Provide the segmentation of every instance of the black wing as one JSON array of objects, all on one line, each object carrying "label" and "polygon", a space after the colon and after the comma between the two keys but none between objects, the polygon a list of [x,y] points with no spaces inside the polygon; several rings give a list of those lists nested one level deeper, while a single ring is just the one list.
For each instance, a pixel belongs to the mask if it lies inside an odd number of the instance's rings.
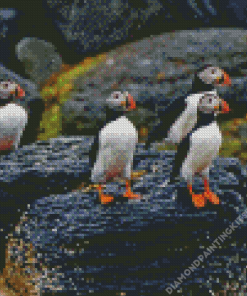
[{"label": "black wing", "polygon": [[170,182],[173,182],[175,178],[179,176],[180,172],[180,170],[184,161],[188,154],[190,147],[190,141],[192,133],[192,132],[188,134],[187,135],[183,140],[177,147],[177,151],[176,153],[174,162],[170,177]]},{"label": "black wing", "polygon": [[28,102],[28,106],[29,114],[28,122],[26,126],[20,141],[20,146],[27,145],[31,143],[34,143],[37,139],[38,131],[39,133],[40,122],[42,118],[42,115],[45,109],[45,105],[42,99],[33,99]]}]

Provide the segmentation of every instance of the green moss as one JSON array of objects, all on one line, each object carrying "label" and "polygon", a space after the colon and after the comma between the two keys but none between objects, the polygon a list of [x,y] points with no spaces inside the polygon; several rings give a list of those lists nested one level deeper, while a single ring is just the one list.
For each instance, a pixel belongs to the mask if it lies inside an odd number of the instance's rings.
[{"label": "green moss", "polygon": [[247,161],[247,152],[243,152],[239,155],[241,155],[241,158]]},{"label": "green moss", "polygon": [[169,144],[165,145],[166,144],[162,144],[158,146],[157,149],[158,151],[169,150],[176,150],[176,145]]},{"label": "green moss", "polygon": [[62,134],[62,120],[61,107],[70,97],[70,92],[75,90],[74,84],[74,80],[79,77],[83,78],[88,72],[94,68],[99,64],[105,60],[106,56],[107,55],[103,54],[97,57],[93,58],[86,58],[83,63],[81,63],[77,66],[69,71],[60,75],[57,79],[57,83],[49,87],[44,87],[42,91],[41,90],[41,95],[44,101],[48,101],[52,97],[57,97],[58,104],[54,105],[51,109],[48,110],[43,113],[42,120],[40,126],[40,130],[43,132],[38,135],[38,140],[46,140],[53,137],[55,138]]},{"label": "green moss", "polygon": [[43,114],[42,121],[40,127],[43,132],[41,133],[40,134],[38,138],[40,140],[46,140],[50,138],[55,138],[60,135],[61,135],[62,131],[62,119],[60,115],[60,106],[56,104],[57,105],[53,105],[51,109],[47,111]]},{"label": "green moss", "polygon": [[79,121],[78,123],[77,121],[77,126],[76,124],[77,129],[83,129],[84,128],[84,124],[83,123]]}]

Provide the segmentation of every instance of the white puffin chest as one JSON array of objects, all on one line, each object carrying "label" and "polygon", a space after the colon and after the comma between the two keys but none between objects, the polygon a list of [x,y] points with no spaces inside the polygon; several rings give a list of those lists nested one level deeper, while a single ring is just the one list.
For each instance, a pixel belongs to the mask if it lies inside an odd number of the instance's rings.
[{"label": "white puffin chest", "polygon": [[129,121],[127,117],[123,116],[112,122],[109,122],[100,132],[99,138],[101,146],[102,145],[103,146],[108,143],[116,143],[117,145],[121,144],[126,145],[130,144],[130,148],[137,143],[138,139],[138,133],[131,121]]},{"label": "white puffin chest", "polygon": [[22,133],[28,120],[28,114],[24,108],[18,105],[13,103],[10,103],[5,106],[0,108],[0,150],[4,149],[5,145],[7,147],[7,143],[11,144],[18,145]]},{"label": "white puffin chest", "polygon": [[222,143],[222,135],[219,128],[219,127],[215,120],[214,122],[213,122],[207,126],[202,127],[193,132],[191,139],[192,143],[195,147],[201,147],[198,151],[199,155],[202,150],[207,151],[212,151],[210,150],[218,151]]},{"label": "white puffin chest", "polygon": [[111,177],[125,177],[130,178],[132,164],[135,147],[138,141],[138,134],[136,129],[132,123],[124,116],[114,121],[107,124],[101,131],[99,135],[99,148],[96,162],[93,169],[91,179],[94,182],[103,182],[107,181]]},{"label": "white puffin chest", "polygon": [[19,128],[27,123],[28,114],[24,108],[16,104],[12,103],[9,104],[1,108],[0,109],[0,133],[3,134],[3,133],[18,130]]},{"label": "white puffin chest", "polygon": [[198,105],[200,101],[201,100],[202,100],[205,94],[208,96],[216,96],[218,92],[214,91],[207,91],[209,92],[205,92],[191,95],[186,98],[186,105],[187,105],[185,109],[179,117],[173,124],[170,129],[168,133],[168,138],[175,144],[177,144],[181,142],[193,128],[196,125],[197,121],[197,117]]}]

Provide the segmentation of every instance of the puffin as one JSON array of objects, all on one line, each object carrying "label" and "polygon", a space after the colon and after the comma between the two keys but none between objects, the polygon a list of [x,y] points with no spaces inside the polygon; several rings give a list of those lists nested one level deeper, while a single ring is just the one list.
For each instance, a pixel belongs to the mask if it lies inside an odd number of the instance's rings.
[{"label": "puffin", "polygon": [[140,195],[136,194],[131,191],[131,174],[133,163],[133,158],[136,145],[138,141],[138,133],[134,125],[126,116],[126,112],[136,109],[136,103],[133,97],[128,92],[114,91],[109,98],[106,99],[105,111],[106,113],[106,119],[102,128],[101,128],[92,145],[89,154],[89,166],[91,170],[90,178],[84,178],[84,186],[86,186],[90,183],[94,183],[96,188],[98,191],[101,204],[106,204],[113,201],[114,197],[103,193],[102,184],[113,180],[118,177],[125,179],[126,183],[126,190],[123,196],[129,199],[141,199]]},{"label": "puffin", "polygon": [[166,107],[158,110],[158,116],[160,120],[160,123],[154,126],[150,132],[147,140],[145,144],[145,149],[148,149],[151,143],[155,141],[159,141],[163,140],[165,143],[178,144],[183,140],[192,129],[197,121],[197,107],[198,97],[202,96],[207,93],[215,93],[216,91],[215,87],[220,86],[231,85],[231,81],[229,76],[223,69],[210,65],[206,65],[196,71],[192,84],[192,88],[186,97],[182,96],[176,99],[172,100],[170,104]]},{"label": "puffin", "polygon": [[25,92],[19,85],[12,81],[8,80],[9,81],[1,81],[0,84],[0,155],[5,155],[18,148],[22,134],[28,121],[28,112],[20,105],[13,100],[15,99],[20,99],[25,96]]},{"label": "puffin", "polygon": [[[219,199],[217,195],[210,190],[209,183],[209,170],[213,160],[215,159],[219,152],[222,142],[222,135],[216,120],[217,115],[221,113],[225,114],[230,112],[229,104],[222,99],[216,93],[206,93],[201,97],[197,98],[198,102],[197,107],[197,122],[196,124],[177,148],[177,152],[175,156],[175,161],[171,175],[170,182],[173,182],[181,173],[181,177],[187,182],[187,187],[192,198],[192,201],[197,208],[204,207],[208,199],[213,204],[219,204]],[[195,194],[192,189],[192,185],[193,179],[196,174],[198,174],[203,178],[204,184],[204,192],[201,194]]]}]

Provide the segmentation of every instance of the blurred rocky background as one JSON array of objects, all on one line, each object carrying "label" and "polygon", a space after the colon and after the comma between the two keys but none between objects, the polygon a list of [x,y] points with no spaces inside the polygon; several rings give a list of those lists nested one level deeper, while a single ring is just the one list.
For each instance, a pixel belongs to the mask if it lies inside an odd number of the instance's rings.
[{"label": "blurred rocky background", "polygon": [[170,1],[160,0],[113,0],[90,0],[86,1],[72,0],[39,0],[33,1],[1,0],[2,12],[0,18],[1,25],[0,60],[9,68],[25,76],[23,65],[17,58],[15,54],[15,46],[23,37],[36,37],[52,43],[61,55],[64,63],[69,64],[77,64],[85,57],[101,53],[128,42],[163,33],[183,29],[195,29],[201,27],[246,27],[246,12],[247,2],[240,0],[212,0],[208,1],[200,0],[181,1],[177,0]]},{"label": "blurred rocky background", "polygon": [[[16,49],[18,58],[33,61],[31,66],[25,69],[30,76],[38,85],[42,81],[41,95],[46,105],[46,112],[44,112],[40,130],[39,139],[43,140],[60,135],[95,135],[98,131],[98,127],[104,119],[103,106],[106,99],[114,90],[128,90],[134,97],[139,108],[127,115],[139,129],[139,141],[145,141],[149,130],[153,124],[159,120],[159,110],[165,107],[170,101],[186,94],[190,91],[195,71],[205,64],[217,65],[225,69],[229,74],[232,80],[232,87],[219,87],[218,92],[224,99],[228,101],[232,110],[231,114],[219,118],[225,139],[221,152],[223,156],[239,156],[243,162],[247,161],[245,127],[247,107],[246,90],[246,84],[247,58],[245,53],[247,37],[246,31],[242,29],[228,28],[209,28],[211,29],[186,30],[167,33],[123,45],[115,49],[91,59],[87,59],[75,66],[51,75],[50,79],[43,80],[52,71],[48,64],[57,69],[62,69],[62,62],[56,49],[42,39],[38,42],[49,49],[49,53],[44,51],[36,51],[30,50],[31,39],[24,39],[17,44]],[[25,59],[21,54],[25,53]]]}]

